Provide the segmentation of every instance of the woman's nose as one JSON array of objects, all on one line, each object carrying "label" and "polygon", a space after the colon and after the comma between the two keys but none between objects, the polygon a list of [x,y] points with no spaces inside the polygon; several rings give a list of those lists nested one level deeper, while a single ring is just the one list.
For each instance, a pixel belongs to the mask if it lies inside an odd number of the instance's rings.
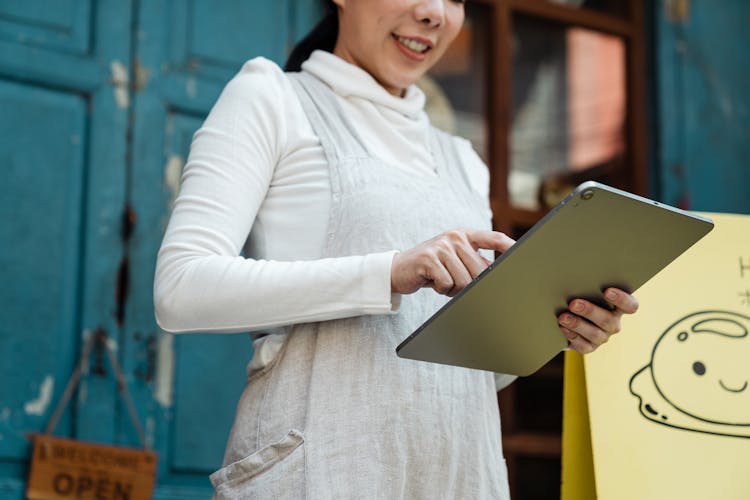
[{"label": "woman's nose", "polygon": [[439,27],[443,24],[445,15],[445,9],[444,0],[420,0],[415,7],[414,14],[417,20],[421,23],[429,26],[433,28]]}]

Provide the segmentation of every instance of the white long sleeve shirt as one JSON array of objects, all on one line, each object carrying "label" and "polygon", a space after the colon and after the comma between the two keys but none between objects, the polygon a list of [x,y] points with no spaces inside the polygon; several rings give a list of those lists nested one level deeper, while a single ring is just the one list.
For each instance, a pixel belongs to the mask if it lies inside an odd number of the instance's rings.
[{"label": "white long sleeve shirt", "polygon": [[[158,257],[154,287],[156,320],[162,329],[172,332],[226,332],[273,331],[274,327],[367,314],[384,314],[397,312],[399,297],[390,291],[391,262],[395,251],[334,258],[321,258],[330,204],[329,170],[324,151],[299,102],[288,78],[277,65],[261,57],[248,61],[225,88],[200,129],[195,133],[175,203]],[[431,177],[436,167],[428,148],[429,121],[424,111],[424,94],[413,84],[402,98],[391,95],[366,72],[329,53],[317,50],[301,67],[329,85],[371,154],[389,162]],[[475,191],[488,200],[489,172],[467,140],[455,138],[466,172]],[[257,345],[253,364],[261,366],[275,353],[279,338]]]},{"label": "white long sleeve shirt", "polygon": [[[154,291],[157,322],[167,332],[228,332],[255,331],[295,323],[333,319],[355,315],[390,313],[399,302],[390,292],[390,267],[395,251],[321,260],[330,203],[329,170],[323,151],[288,79],[276,64],[258,57],[246,63],[226,87],[201,128],[195,133],[177,197],[158,257]],[[424,94],[412,85],[402,99],[389,94],[366,72],[329,53],[317,50],[302,67],[331,86],[370,152],[389,162],[431,176],[435,167],[426,145],[429,121],[423,110]],[[457,139],[473,187],[486,198],[490,187],[487,169],[466,140]],[[244,247],[246,257],[239,256]]]}]

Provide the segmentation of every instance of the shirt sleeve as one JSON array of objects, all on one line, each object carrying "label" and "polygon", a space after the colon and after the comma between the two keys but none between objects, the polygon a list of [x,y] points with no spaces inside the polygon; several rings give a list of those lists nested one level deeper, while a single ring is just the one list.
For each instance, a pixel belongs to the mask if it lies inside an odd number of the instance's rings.
[{"label": "shirt sleeve", "polygon": [[326,320],[365,314],[392,313],[399,306],[390,289],[390,273],[394,251],[360,256],[290,262],[247,258],[239,256],[271,181],[275,166],[285,153],[287,130],[285,111],[291,89],[287,78],[273,62],[258,58],[247,63],[225,88],[200,129],[195,133],[177,197],[157,259],[154,286],[155,316],[160,327],[169,332],[244,332],[304,322]]}]

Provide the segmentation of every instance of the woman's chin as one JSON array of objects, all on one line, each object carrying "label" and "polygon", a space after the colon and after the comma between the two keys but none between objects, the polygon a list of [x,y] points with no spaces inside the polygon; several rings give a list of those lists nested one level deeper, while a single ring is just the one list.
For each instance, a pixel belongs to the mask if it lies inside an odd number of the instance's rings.
[{"label": "woman's chin", "polygon": [[424,73],[423,71],[409,71],[401,70],[401,72],[396,72],[392,73],[394,76],[388,79],[379,80],[382,86],[383,85],[391,94],[403,96],[407,88],[418,81]]}]

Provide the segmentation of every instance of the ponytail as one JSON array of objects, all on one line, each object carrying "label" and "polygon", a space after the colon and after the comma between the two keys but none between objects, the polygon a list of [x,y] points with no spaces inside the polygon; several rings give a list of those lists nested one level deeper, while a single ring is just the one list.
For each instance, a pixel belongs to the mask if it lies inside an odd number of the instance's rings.
[{"label": "ponytail", "polygon": [[330,0],[325,0],[326,15],[293,49],[283,69],[288,72],[297,72],[301,71],[301,66],[303,62],[309,58],[313,51],[318,50],[323,50],[329,52],[333,52],[338,36],[338,13],[337,6]]}]

